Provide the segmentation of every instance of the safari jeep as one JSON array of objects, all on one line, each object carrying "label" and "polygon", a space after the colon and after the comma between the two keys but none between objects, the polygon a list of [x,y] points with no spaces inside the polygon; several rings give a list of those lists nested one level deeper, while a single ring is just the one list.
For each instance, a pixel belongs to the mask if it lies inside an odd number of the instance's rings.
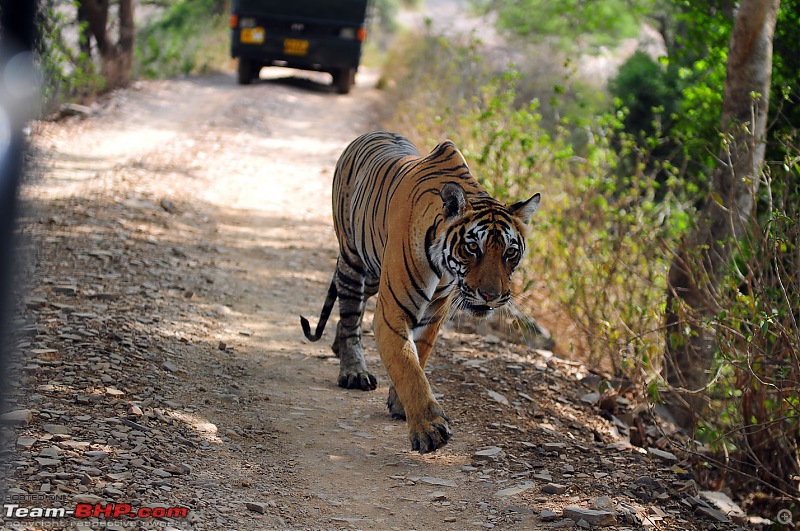
[{"label": "safari jeep", "polygon": [[238,59],[238,83],[247,84],[258,77],[261,68],[265,66],[282,66],[299,69],[329,72],[333,77],[333,83],[339,93],[347,94],[353,86],[361,54],[362,44],[366,36],[366,22],[368,0],[233,0],[230,22],[231,28],[231,56]]}]

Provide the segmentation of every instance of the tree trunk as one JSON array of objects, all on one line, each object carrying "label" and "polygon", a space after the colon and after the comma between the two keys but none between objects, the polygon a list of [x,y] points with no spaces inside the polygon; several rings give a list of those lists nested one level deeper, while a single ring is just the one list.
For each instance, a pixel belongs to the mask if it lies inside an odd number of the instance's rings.
[{"label": "tree trunk", "polygon": [[673,392],[667,397],[668,404],[677,421],[684,426],[692,426],[707,401],[703,390],[709,382],[711,368],[716,348],[715,330],[709,323],[717,314],[718,287],[729,266],[736,242],[741,236],[752,211],[765,149],[765,137],[772,63],[772,41],[780,0],[743,0],[739,6],[731,36],[721,124],[727,142],[719,154],[719,166],[712,176],[712,189],[698,215],[696,227],[685,236],[676,252],[669,271],[666,316],[667,347],[664,360],[663,375]]},{"label": "tree trunk", "polygon": [[79,19],[86,21],[89,33],[94,37],[101,61],[101,73],[106,83],[106,89],[111,89],[126,86],[131,82],[135,36],[134,13],[134,0],[119,0],[118,6],[119,32],[116,43],[109,35],[108,24],[110,4],[110,0],[81,0],[78,7]]}]

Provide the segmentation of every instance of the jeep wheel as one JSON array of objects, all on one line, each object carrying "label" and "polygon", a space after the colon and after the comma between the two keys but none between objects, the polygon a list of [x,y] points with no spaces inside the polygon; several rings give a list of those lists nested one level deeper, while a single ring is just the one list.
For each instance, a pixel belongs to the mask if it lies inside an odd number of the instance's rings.
[{"label": "jeep wheel", "polygon": [[238,63],[237,78],[238,84],[242,85],[246,85],[250,84],[255,77],[253,65],[251,61],[247,59],[240,57]]},{"label": "jeep wheel", "polygon": [[355,69],[349,68],[344,68],[333,73],[333,84],[339,94],[348,94],[351,90],[355,81]]}]

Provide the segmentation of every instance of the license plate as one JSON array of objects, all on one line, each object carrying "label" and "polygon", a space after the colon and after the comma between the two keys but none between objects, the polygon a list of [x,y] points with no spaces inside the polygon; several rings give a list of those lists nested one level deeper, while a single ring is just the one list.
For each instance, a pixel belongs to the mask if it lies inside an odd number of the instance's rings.
[{"label": "license plate", "polygon": [[253,44],[262,44],[265,39],[265,32],[264,28],[260,27],[255,27],[253,28],[245,28],[241,29],[240,40],[242,43]]},{"label": "license plate", "polygon": [[306,55],[308,51],[309,42],[307,40],[295,39],[284,39],[284,53],[287,55],[298,55],[296,56]]}]

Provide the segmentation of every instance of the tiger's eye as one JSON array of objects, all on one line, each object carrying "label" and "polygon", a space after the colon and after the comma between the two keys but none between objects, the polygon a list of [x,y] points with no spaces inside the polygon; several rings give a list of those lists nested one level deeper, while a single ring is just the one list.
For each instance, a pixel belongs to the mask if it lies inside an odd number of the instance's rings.
[{"label": "tiger's eye", "polygon": [[468,242],[466,245],[466,250],[470,253],[474,255],[478,255],[480,251],[480,247],[477,243],[473,242]]},{"label": "tiger's eye", "polygon": [[509,248],[509,249],[505,251],[504,256],[505,260],[510,262],[518,260],[520,256],[520,253],[518,249],[514,248]]}]

